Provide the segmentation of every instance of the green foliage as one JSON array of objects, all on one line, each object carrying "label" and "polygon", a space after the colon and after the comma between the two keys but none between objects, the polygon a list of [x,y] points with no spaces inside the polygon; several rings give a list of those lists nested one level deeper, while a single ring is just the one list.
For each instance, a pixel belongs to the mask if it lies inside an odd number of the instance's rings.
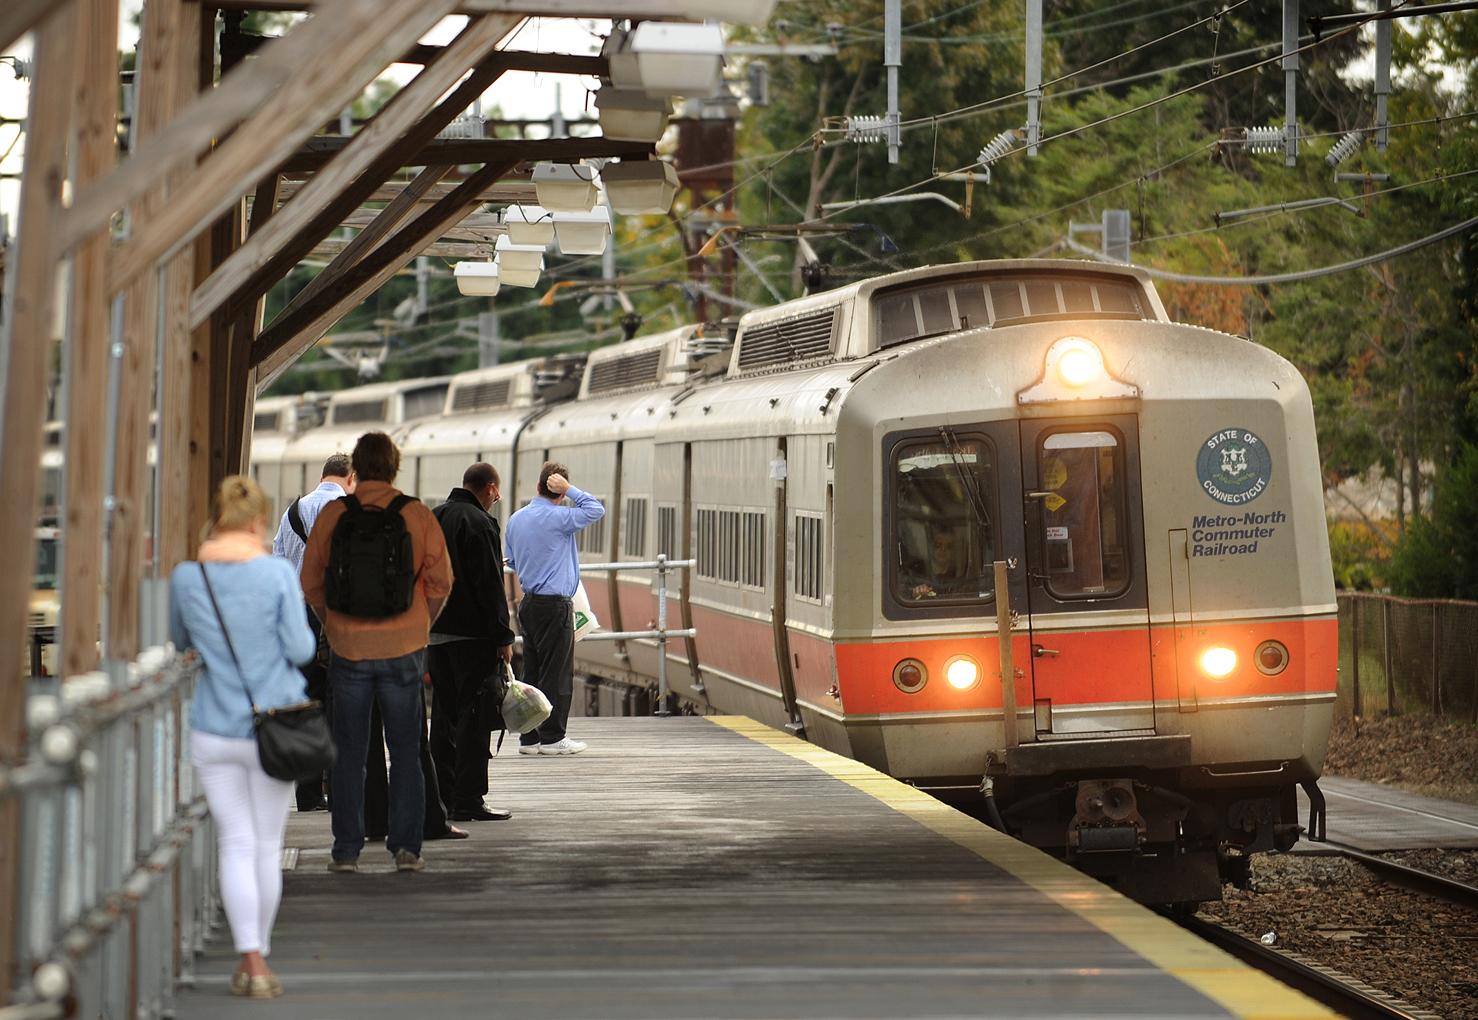
[{"label": "green foliage", "polygon": [[1397,594],[1421,597],[1443,597],[1473,600],[1478,597],[1478,446],[1463,444],[1436,486],[1431,514],[1416,519],[1395,551],[1388,569],[1390,589]]}]

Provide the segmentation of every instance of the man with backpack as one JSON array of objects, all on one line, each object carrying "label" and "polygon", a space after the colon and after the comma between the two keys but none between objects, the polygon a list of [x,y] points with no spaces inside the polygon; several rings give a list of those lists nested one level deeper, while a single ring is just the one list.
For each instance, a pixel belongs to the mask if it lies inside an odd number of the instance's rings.
[{"label": "man with backpack", "polygon": [[420,854],[426,803],[420,751],[424,722],[424,656],[430,628],[452,588],[452,572],[441,528],[428,507],[392,487],[400,465],[400,453],[387,434],[376,432],[361,436],[350,459],[357,481],[356,492],[326,505],[320,512],[308,539],[301,575],[306,601],[324,623],[330,644],[329,684],[334,702],[333,731],[339,762],[332,775],[331,812],[334,841],[330,871],[354,872],[364,843],[364,767],[369,745],[371,705],[378,702],[390,759],[387,847],[400,871],[424,870]]},{"label": "man with backpack", "polygon": [[[295,571],[300,572],[308,537],[323,506],[356,490],[349,455],[336,452],[325,461],[319,483],[314,490],[295,499],[284,512],[273,545],[273,555],[289,560]],[[327,672],[327,648],[321,623],[313,612],[305,610],[309,625],[319,643],[319,654],[301,669],[306,681],[308,698],[328,705]],[[319,778],[298,783],[296,790],[297,809],[301,812],[320,810],[324,805],[323,779]]]},{"label": "man with backpack", "polygon": [[452,821],[504,820],[512,816],[507,810],[488,808],[483,800],[488,791],[488,753],[491,730],[502,727],[501,718],[488,718],[489,690],[500,690],[514,642],[505,590],[500,525],[490,511],[500,497],[498,472],[490,463],[474,463],[465,470],[462,486],[451,490],[446,500],[433,510],[444,534],[456,581],[444,611],[432,628],[427,660],[434,693],[430,743],[443,801],[447,804]]}]

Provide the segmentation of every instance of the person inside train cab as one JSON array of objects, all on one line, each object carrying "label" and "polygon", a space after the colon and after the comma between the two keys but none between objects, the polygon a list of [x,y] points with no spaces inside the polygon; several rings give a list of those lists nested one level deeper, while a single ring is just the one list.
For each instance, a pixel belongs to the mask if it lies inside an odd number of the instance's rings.
[{"label": "person inside train cab", "polygon": [[425,724],[423,691],[424,657],[430,629],[451,590],[453,577],[442,531],[429,507],[393,487],[400,465],[400,452],[387,434],[373,431],[360,437],[350,460],[358,483],[356,491],[323,507],[308,540],[301,573],[302,590],[310,607],[324,624],[330,644],[329,684],[334,704],[332,729],[339,760],[332,772],[331,813],[334,841],[330,871],[354,872],[365,841],[365,764],[369,753],[372,705],[379,705],[389,756],[387,842],[398,871],[420,871],[426,799],[421,753]]},{"label": "person inside train cab", "polygon": [[932,538],[928,563],[924,569],[916,571],[916,575],[923,578],[912,586],[912,596],[917,599],[935,596],[942,594],[954,594],[964,590],[973,590],[976,578],[966,576],[966,556],[961,553],[961,543],[957,531],[945,525],[941,525],[935,528]]},{"label": "person inside train cab", "polygon": [[[523,596],[517,611],[523,636],[524,681],[539,687],[553,705],[552,715],[535,730],[521,736],[519,753],[548,755],[577,754],[588,746],[567,736],[566,726],[573,696],[574,640],[573,599],[579,584],[579,561],[574,534],[603,517],[606,510],[599,500],[570,484],[567,466],[553,461],[544,463],[537,486],[539,497],[513,514],[508,523],[506,539],[507,564],[517,573]],[[560,505],[567,498],[573,506]]]},{"label": "person inside train cab", "polygon": [[189,714],[191,758],[214,823],[219,851],[220,897],[241,962],[231,979],[232,993],[262,999],[280,995],[282,987],[265,962],[282,891],[281,855],[293,784],[267,775],[262,766],[255,737],[254,713],[303,702],[305,679],[296,667],[312,658],[316,642],[301,612],[301,593],[289,564],[266,553],[272,505],[256,481],[237,475],[223,479],[214,501],[212,522],[199,550],[199,562],[180,562],[170,580],[170,636],[179,651],[194,650],[203,660]]},{"label": "person inside train cab", "polygon": [[[272,546],[273,555],[286,559],[292,564],[295,573],[300,573],[307,539],[322,508],[330,502],[355,491],[355,481],[349,455],[336,452],[325,461],[318,485],[314,490],[295,499],[283,513]],[[302,669],[307,685],[308,698],[325,703],[326,711],[332,711],[329,706],[327,672],[328,648],[321,624],[315,614],[305,606],[305,614],[318,642],[318,654]],[[298,811],[318,811],[326,806],[324,779],[300,782],[295,790]]]},{"label": "person inside train cab", "polygon": [[442,528],[456,581],[443,613],[433,625],[427,657],[433,692],[430,748],[441,796],[453,820],[476,821],[509,819],[511,811],[487,807],[489,741],[495,720],[479,717],[479,692],[490,673],[503,671],[512,658],[513,638],[504,584],[502,543],[499,522],[490,512],[500,498],[500,478],[493,465],[479,462],[467,467],[462,482],[433,511]]}]

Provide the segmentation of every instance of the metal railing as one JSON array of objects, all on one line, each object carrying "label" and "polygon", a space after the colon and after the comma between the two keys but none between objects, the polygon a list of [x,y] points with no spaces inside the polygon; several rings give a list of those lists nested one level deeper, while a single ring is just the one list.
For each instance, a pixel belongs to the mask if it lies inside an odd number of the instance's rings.
[{"label": "metal railing", "polygon": [[666,643],[670,637],[685,638],[696,636],[696,628],[669,630],[667,626],[667,575],[669,571],[688,568],[696,565],[696,560],[670,560],[663,554],[653,561],[580,564],[580,573],[595,573],[628,570],[655,570],[658,578],[656,630],[614,631],[597,630],[584,636],[581,640],[627,640],[655,638],[658,645],[658,716],[670,715],[667,703],[668,688],[666,671],[667,663]]},{"label": "metal railing", "polygon": [[1447,600],[1415,600],[1377,594],[1339,592],[1339,667],[1336,712],[1343,716],[1425,712],[1455,720],[1478,722],[1478,602]]},{"label": "metal railing", "polygon": [[218,899],[215,839],[188,758],[188,713],[199,668],[197,660],[155,646],[128,665],[119,684],[102,671],[69,678],[52,694],[32,694],[25,709],[29,745],[24,763],[0,770],[0,797],[18,801],[20,825],[18,838],[14,970],[17,988],[10,1006],[0,1007],[0,1020],[72,1016],[156,1018],[172,1015],[176,984],[193,985],[193,964],[217,915]]}]

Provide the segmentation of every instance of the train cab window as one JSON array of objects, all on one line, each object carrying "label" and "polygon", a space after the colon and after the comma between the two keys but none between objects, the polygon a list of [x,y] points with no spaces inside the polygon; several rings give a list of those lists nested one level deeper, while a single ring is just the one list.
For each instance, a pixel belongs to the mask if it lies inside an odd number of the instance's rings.
[{"label": "train cab window", "polygon": [[991,510],[994,504],[995,478],[992,447],[980,436],[950,436],[948,443],[936,440],[902,443],[895,448],[893,465],[894,515],[893,553],[890,558],[894,599],[904,606],[930,606],[945,603],[973,601],[994,596],[992,567],[996,552]]},{"label": "train cab window", "polygon": [[36,560],[33,572],[32,590],[56,590],[58,586],[58,567],[57,540],[53,538],[40,538],[36,545]]},{"label": "train cab window", "polygon": [[1039,479],[1048,496],[1043,499],[1046,585],[1051,595],[1062,597],[1104,597],[1120,593],[1129,585],[1125,478],[1122,444],[1113,432],[1099,430],[1056,431],[1042,437],[1038,454]]}]

